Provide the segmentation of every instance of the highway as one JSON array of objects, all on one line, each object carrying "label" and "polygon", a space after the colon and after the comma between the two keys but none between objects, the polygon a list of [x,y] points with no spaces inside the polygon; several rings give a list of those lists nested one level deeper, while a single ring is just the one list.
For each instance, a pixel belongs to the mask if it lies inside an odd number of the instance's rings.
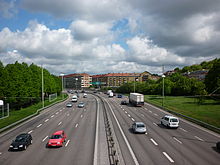
[{"label": "highway", "polygon": [[[104,164],[108,163],[107,149],[102,146],[106,146],[105,142],[106,142],[105,132],[102,126],[103,119],[101,117],[103,112],[97,109],[102,108],[100,104],[95,97],[90,95],[88,98],[84,98],[80,97],[78,103],[74,103],[72,108],[66,108],[66,102],[70,102],[68,100],[63,103],[58,104],[45,110],[42,114],[36,117],[30,121],[15,129],[4,134],[0,135],[0,165],[40,165],[38,164],[46,165],[67,165],[71,164],[78,165],[89,164],[93,164],[93,160],[97,165],[101,162]],[[28,147],[26,151],[9,152],[8,149],[11,142],[17,135],[24,132],[32,134],[33,140],[33,144]],[[67,135],[67,139],[63,147],[59,148],[46,148],[46,145],[50,136],[58,130],[64,130]],[[99,129],[96,127],[97,111],[100,111],[99,117]],[[85,108],[78,108],[77,106],[80,101],[85,102]],[[96,128],[100,131],[96,135]],[[95,143],[97,144],[95,149]]]},{"label": "highway", "polygon": [[[220,154],[216,151],[215,147],[216,143],[220,138],[219,134],[213,133],[193,124],[182,119],[180,119],[180,127],[177,129],[169,129],[165,127],[160,124],[160,118],[167,113],[155,107],[145,103],[145,107],[133,107],[129,105],[120,105],[120,99],[116,98],[107,98],[106,96],[106,100],[110,106],[111,117],[114,122],[114,129],[117,136],[124,160],[126,165],[129,164],[136,165],[140,164],[142,165],[147,164],[151,165],[166,164],[193,165],[197,164],[204,165],[215,165],[219,164],[220,160]],[[130,128],[134,121],[140,121],[145,123],[147,127],[147,134],[134,134]],[[125,140],[122,134],[124,134],[128,142],[126,145]],[[122,128],[122,132],[121,133],[119,126]]]},{"label": "highway", "polygon": [[[118,164],[135,165],[167,165],[171,164],[186,165],[217,165],[220,161],[220,153],[215,150],[216,142],[220,140],[220,135],[207,130],[182,119],[180,119],[180,127],[177,129],[168,129],[160,124],[160,118],[167,113],[151,105],[145,103],[144,107],[135,107],[128,105],[120,105],[122,98],[109,98],[104,94],[88,94],[87,98],[80,97],[78,102],[82,101],[85,102],[85,108],[77,108],[78,103],[73,103],[73,108],[67,108],[66,104],[70,99],[62,103],[57,104],[45,110],[39,115],[17,127],[4,133],[0,134],[0,164],[3,165],[53,165],[93,165],[109,165],[109,159],[103,114],[104,106],[100,99],[103,99],[109,118],[111,121],[115,136],[119,150],[118,151],[121,162]],[[8,151],[9,145],[19,133],[27,132],[31,134],[33,138],[33,144],[28,147],[26,151],[12,152]],[[67,135],[67,139],[62,148],[46,148],[47,142],[52,133],[59,130],[64,130]],[[131,126],[134,121],[141,121],[145,123],[147,127],[147,134],[134,134],[131,129]]]}]

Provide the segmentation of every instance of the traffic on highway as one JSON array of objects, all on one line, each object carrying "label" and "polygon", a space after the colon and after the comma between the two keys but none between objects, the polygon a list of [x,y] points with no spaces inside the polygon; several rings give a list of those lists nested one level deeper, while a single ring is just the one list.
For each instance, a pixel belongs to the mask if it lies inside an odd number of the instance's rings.
[{"label": "traffic on highway", "polygon": [[[3,165],[36,165],[40,164],[45,165],[68,165],[72,164],[77,165],[108,165],[112,164],[129,165],[167,165],[171,164],[186,165],[217,165],[220,161],[220,152],[215,144],[220,140],[220,135],[183,119],[175,116],[156,107],[147,103],[136,104],[139,106],[133,105],[127,96],[110,96],[99,91],[95,93],[87,91],[86,93],[78,93],[78,97],[75,93],[69,93],[69,97],[64,101],[47,108],[38,115],[11,129],[0,134],[0,164]],[[132,99],[136,96],[141,97],[139,94],[133,94]]]}]

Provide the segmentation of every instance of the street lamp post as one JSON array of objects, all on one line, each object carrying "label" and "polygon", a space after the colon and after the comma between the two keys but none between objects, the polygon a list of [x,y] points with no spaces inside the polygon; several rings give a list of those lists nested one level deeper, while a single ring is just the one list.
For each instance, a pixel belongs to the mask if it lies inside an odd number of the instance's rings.
[{"label": "street lamp post", "polygon": [[44,109],[44,79],[43,70],[43,66],[41,64],[42,70],[42,106]]},{"label": "street lamp post", "polygon": [[75,78],[76,82],[76,91],[77,89],[77,84],[78,78]]},{"label": "street lamp post", "polygon": [[135,76],[134,78],[134,94],[135,92],[135,84],[137,80],[138,82],[138,80]]},{"label": "street lamp post", "polygon": [[63,98],[63,79],[64,73],[61,73],[60,75],[62,78],[62,100]]},{"label": "street lamp post", "polygon": [[165,75],[163,73],[162,78],[163,78],[163,82],[162,95],[162,106],[164,110],[164,81]]}]

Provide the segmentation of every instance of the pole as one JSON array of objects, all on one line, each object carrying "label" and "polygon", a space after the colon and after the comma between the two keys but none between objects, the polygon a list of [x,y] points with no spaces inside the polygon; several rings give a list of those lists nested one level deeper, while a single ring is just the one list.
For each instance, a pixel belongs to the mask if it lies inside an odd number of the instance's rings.
[{"label": "pole", "polygon": [[164,77],[165,79],[164,70],[164,64],[162,67],[162,73],[163,71],[162,76],[163,81],[162,94],[162,106],[164,110]]},{"label": "pole", "polygon": [[42,70],[42,106],[44,109],[44,83],[43,72],[43,68],[41,64]]},{"label": "pole", "polygon": [[63,98],[63,74],[62,76],[62,100]]}]

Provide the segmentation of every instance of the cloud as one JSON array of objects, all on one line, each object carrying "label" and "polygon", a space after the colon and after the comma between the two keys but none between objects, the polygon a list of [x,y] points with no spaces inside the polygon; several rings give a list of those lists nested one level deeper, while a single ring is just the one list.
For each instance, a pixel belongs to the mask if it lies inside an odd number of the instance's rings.
[{"label": "cloud", "polygon": [[85,40],[85,41],[93,39],[101,36],[106,35],[110,32],[111,24],[107,23],[91,23],[85,20],[78,20],[71,23],[70,28],[75,38],[75,39],[80,40]]},{"label": "cloud", "polygon": [[168,51],[164,48],[159,47],[156,45],[154,45],[152,41],[147,38],[142,38],[137,36],[133,38],[127,41],[127,42],[129,49],[129,61],[134,61],[140,64],[147,65],[155,66],[168,65],[179,65],[184,64],[185,60],[185,59],[173,53]]},{"label": "cloud", "polygon": [[124,0],[120,1],[116,0],[61,0],[63,1],[57,0],[23,0],[22,2],[22,6],[26,9],[36,12],[41,12],[48,13],[56,17],[63,18],[76,19],[81,19],[93,21],[111,21],[118,18],[122,17],[122,16],[126,10],[126,9],[123,4]]},{"label": "cloud", "polygon": [[17,12],[17,9],[15,7],[15,1],[12,1],[8,2],[4,0],[0,0],[0,16],[4,18],[10,18],[14,16]]}]

